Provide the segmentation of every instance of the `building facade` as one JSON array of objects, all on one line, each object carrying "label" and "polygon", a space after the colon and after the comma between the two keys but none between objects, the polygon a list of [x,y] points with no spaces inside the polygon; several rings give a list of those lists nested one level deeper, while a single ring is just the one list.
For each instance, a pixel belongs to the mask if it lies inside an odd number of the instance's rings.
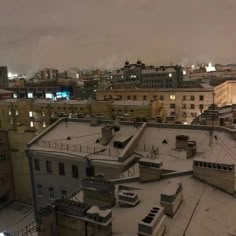
[{"label": "building facade", "polygon": [[14,184],[12,170],[12,166],[10,154],[10,149],[7,131],[3,130],[0,130],[0,210],[6,206],[14,200],[14,194],[15,196],[14,188]]},{"label": "building facade", "polygon": [[110,77],[113,83],[125,83],[134,84],[139,87],[148,88],[174,88],[181,87],[183,79],[183,72],[181,66],[163,66],[157,67],[151,66],[147,66],[139,60],[138,60],[136,64],[131,64],[126,60],[124,67],[120,69],[113,72]]},{"label": "building facade", "polygon": [[9,87],[8,78],[8,71],[6,66],[0,66],[0,88],[7,88]]},{"label": "building facade", "polygon": [[202,89],[193,88],[187,89],[182,89],[121,89],[101,90],[97,90],[97,100],[114,100],[120,97],[120,100],[127,101],[131,100],[138,101],[157,101],[159,105],[156,112],[155,111],[156,116],[161,118],[164,123],[167,119],[171,120],[185,122],[191,122],[193,118],[194,118],[207,109],[209,105],[213,103],[213,89]]}]

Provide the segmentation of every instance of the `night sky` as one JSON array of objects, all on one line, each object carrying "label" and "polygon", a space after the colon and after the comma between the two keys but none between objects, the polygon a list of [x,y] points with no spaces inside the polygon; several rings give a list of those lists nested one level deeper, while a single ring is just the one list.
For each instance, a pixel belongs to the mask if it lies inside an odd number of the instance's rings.
[{"label": "night sky", "polygon": [[193,63],[197,61],[227,63],[236,62],[236,0],[82,0],[0,0],[1,5],[0,24],[0,65],[7,65],[12,72],[29,73],[45,66],[54,67],[61,69],[72,67],[104,67],[111,68],[123,65],[125,60],[135,61],[139,58],[147,64],[153,64],[157,65],[173,63],[183,64],[188,63]]}]

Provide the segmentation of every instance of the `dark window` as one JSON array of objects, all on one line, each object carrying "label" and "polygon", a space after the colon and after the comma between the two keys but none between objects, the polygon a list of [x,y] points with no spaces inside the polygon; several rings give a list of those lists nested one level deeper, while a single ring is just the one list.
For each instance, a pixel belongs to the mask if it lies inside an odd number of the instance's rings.
[{"label": "dark window", "polygon": [[127,99],[130,100],[131,98],[130,94],[129,96],[128,94]]},{"label": "dark window", "polygon": [[202,110],[203,110],[204,106],[203,104],[199,104],[199,109]]},{"label": "dark window", "polygon": [[160,100],[164,100],[164,96],[162,94],[160,97]]},{"label": "dark window", "polygon": [[147,98],[147,96],[145,94],[143,97],[143,100],[146,100]]},{"label": "dark window", "polygon": [[191,109],[195,109],[195,105],[193,104],[191,104],[190,107]]},{"label": "dark window", "polygon": [[38,184],[37,187],[37,195],[40,197],[43,195],[42,186],[43,185]]},{"label": "dark window", "polygon": [[59,175],[65,175],[65,171],[64,164],[63,163],[59,163],[58,168],[59,166]]},{"label": "dark window", "polygon": [[72,165],[72,174],[73,178],[78,178],[79,174],[78,173],[78,167],[76,165]]},{"label": "dark window", "polygon": [[199,98],[200,101],[203,101],[204,100],[204,96],[202,95],[200,95]]},{"label": "dark window", "polygon": [[[0,155],[0,160],[7,160],[8,158],[8,157],[7,153],[3,153],[1,154]],[[0,143],[0,145],[1,145],[1,144]],[[3,143],[3,145],[4,145],[4,144]]]},{"label": "dark window", "polygon": [[183,96],[183,100],[186,100],[186,96]]},{"label": "dark window", "polygon": [[34,164],[35,170],[40,171],[40,163],[38,159],[34,159]]},{"label": "dark window", "polygon": [[133,100],[136,100],[137,98],[135,94],[133,97]]},{"label": "dark window", "polygon": [[54,192],[54,188],[53,187],[49,187],[49,196],[50,200],[54,200],[55,197]]},{"label": "dark window", "polygon": [[191,101],[194,101],[196,99],[194,98],[196,97],[192,96],[190,97]]},{"label": "dark window", "polygon": [[173,109],[175,109],[175,104],[170,104],[170,108]]},{"label": "dark window", "polygon": [[46,160],[46,169],[48,173],[52,173],[52,165],[51,161]]},{"label": "dark window", "polygon": [[66,190],[62,190],[61,193],[62,198],[65,198],[67,194],[67,191]]}]

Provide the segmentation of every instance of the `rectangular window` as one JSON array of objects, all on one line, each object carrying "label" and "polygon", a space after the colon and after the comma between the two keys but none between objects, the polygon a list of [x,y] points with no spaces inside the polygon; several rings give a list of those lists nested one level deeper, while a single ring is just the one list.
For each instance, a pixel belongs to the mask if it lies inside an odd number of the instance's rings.
[{"label": "rectangular window", "polygon": [[190,98],[191,101],[194,101],[195,99],[194,95],[193,97],[192,95]]},{"label": "rectangular window", "polygon": [[59,175],[63,175],[64,176],[65,175],[65,171],[64,164],[63,163],[59,163],[58,165],[59,169]]},{"label": "rectangular window", "polygon": [[33,112],[31,111],[29,111],[29,117],[32,117],[33,116]]},{"label": "rectangular window", "polygon": [[182,109],[186,109],[186,104],[183,104],[182,107]]},{"label": "rectangular window", "polygon": [[38,184],[37,187],[37,193],[38,197],[42,197],[43,193],[42,189],[42,185]]},{"label": "rectangular window", "polygon": [[54,188],[53,187],[49,187],[49,197],[52,202],[55,198],[54,192]]},{"label": "rectangular window", "polygon": [[61,193],[61,197],[64,198],[66,197],[67,193],[67,191],[66,190],[62,190]]},{"label": "rectangular window", "polygon": [[133,97],[133,100],[137,100],[137,98],[135,94]]},{"label": "rectangular window", "polygon": [[34,168],[36,171],[40,171],[40,163],[38,159],[34,159]]},{"label": "rectangular window", "polygon": [[184,94],[183,98],[184,102],[186,100],[186,96]]},{"label": "rectangular window", "polygon": [[170,104],[170,108],[173,109],[175,109],[175,104]]},{"label": "rectangular window", "polygon": [[190,107],[191,109],[195,109],[195,105],[193,104],[191,104]]},{"label": "rectangular window", "polygon": [[171,101],[175,101],[176,99],[175,95],[170,95],[170,97],[169,97]]},{"label": "rectangular window", "polygon": [[204,106],[203,104],[199,104],[199,109],[202,110],[203,110]]},{"label": "rectangular window", "polygon": [[157,98],[157,96],[155,94],[153,97],[153,100],[156,100]]},{"label": "rectangular window", "polygon": [[8,158],[8,157],[7,153],[3,153],[1,154],[0,155],[0,160],[7,160]]},{"label": "rectangular window", "polygon": [[127,100],[131,100],[131,96],[129,94],[127,97]]},{"label": "rectangular window", "polygon": [[79,174],[78,171],[78,167],[76,165],[72,165],[72,174],[73,178],[78,178]]},{"label": "rectangular window", "polygon": [[164,96],[162,95],[160,95],[160,100],[164,100]]},{"label": "rectangular window", "polygon": [[202,95],[200,95],[199,98],[200,101],[203,101],[204,100],[204,96]]},{"label": "rectangular window", "polygon": [[51,161],[46,160],[46,169],[48,173],[52,173],[52,165]]},{"label": "rectangular window", "polygon": [[147,96],[145,94],[143,97],[143,100],[146,100],[147,98]]}]

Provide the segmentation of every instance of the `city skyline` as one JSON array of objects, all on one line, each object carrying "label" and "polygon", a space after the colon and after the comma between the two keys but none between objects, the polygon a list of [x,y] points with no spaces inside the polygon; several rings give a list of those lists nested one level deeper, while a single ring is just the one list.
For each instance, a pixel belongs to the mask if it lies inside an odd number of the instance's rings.
[{"label": "city skyline", "polygon": [[224,1],[215,0],[203,1],[191,1],[183,0],[176,2],[169,0],[151,1],[136,0],[100,1],[98,5],[94,0],[86,1],[48,1],[43,4],[36,1],[20,2],[13,0],[2,2],[3,11],[0,17],[0,27],[1,31],[0,42],[0,63],[8,66],[11,71],[19,73],[30,73],[46,66],[64,69],[76,66],[89,67],[113,68],[121,66],[125,60],[135,61],[139,58],[149,64],[168,64],[172,62],[177,65],[199,61],[218,63],[233,63],[236,59],[232,49],[236,42],[236,33],[232,31],[235,20],[234,10],[236,6],[236,2],[228,0]]}]

